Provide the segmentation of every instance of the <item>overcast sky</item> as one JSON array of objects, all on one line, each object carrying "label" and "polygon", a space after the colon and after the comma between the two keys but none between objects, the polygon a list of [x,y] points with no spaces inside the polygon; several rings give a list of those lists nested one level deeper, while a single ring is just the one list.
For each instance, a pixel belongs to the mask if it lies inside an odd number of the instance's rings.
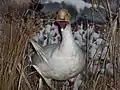
[{"label": "overcast sky", "polygon": [[84,8],[86,5],[86,7],[90,7],[92,5],[88,3],[83,2],[85,1],[79,0],[47,0],[49,1],[56,2],[60,2],[65,1],[63,2],[69,3],[74,5],[79,9],[80,8]]}]

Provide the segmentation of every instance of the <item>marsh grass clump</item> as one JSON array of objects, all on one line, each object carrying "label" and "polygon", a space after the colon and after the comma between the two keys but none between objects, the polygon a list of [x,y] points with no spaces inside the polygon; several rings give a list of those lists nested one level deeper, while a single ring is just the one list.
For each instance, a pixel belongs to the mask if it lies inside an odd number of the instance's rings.
[{"label": "marsh grass clump", "polygon": [[[88,90],[119,90],[120,88],[120,71],[119,73],[120,66],[119,68],[120,62],[120,57],[119,59],[120,53],[120,39],[119,41],[120,35],[120,25],[119,25],[120,23],[119,18],[120,18],[119,14],[120,14],[119,8],[116,8],[117,12],[112,11],[111,8],[112,8],[109,2],[109,0],[100,0],[101,2],[101,6],[102,4],[107,14],[108,20],[105,24],[106,26],[104,34],[105,35],[105,39],[108,45],[108,49],[106,53],[106,57],[103,59],[103,63],[100,65],[102,66],[101,70],[99,70],[100,72],[98,72],[97,73],[97,69],[95,75],[93,75],[86,80],[87,83],[85,85],[87,89]],[[111,71],[113,72],[111,76],[106,70],[107,66],[107,62],[109,62],[112,66],[112,67]],[[96,11],[96,8],[94,6],[95,5],[99,6],[97,2],[99,1],[95,0],[92,2],[93,6],[93,7]],[[105,71],[102,74],[100,73],[101,71],[103,67]],[[91,60],[94,61],[94,58]],[[101,61],[101,59],[98,60]],[[107,59],[108,58],[110,59]]]},{"label": "marsh grass clump", "polygon": [[[19,10],[19,5],[18,7],[16,3],[14,7],[13,5],[15,4],[9,4],[9,7],[5,6],[7,7],[4,6],[4,8],[6,11],[0,11],[0,17],[1,17],[3,21],[0,23],[1,25],[1,32],[0,36],[2,36],[2,38],[0,38],[1,42],[0,40],[0,90],[26,90],[31,89],[31,87],[28,81],[27,82],[27,77],[25,77],[24,72],[24,68],[25,68],[27,64],[26,62],[27,55],[26,51],[27,45],[29,41],[29,39],[37,33],[40,28],[40,19],[39,21],[38,17],[33,17],[32,15],[28,15],[24,16],[24,11],[20,8]],[[3,7],[1,6],[0,7],[1,10]],[[7,5],[6,3],[5,5]],[[25,8],[24,10],[26,10]]]},{"label": "marsh grass clump", "polygon": [[[41,28],[43,26],[41,20],[40,22],[41,16],[33,14],[36,12],[32,11],[31,10],[31,14],[29,14],[25,13],[29,10],[27,8],[29,5],[30,1],[28,0],[1,0],[0,7],[0,90],[34,90],[38,89],[39,85],[39,83],[33,81],[39,81],[39,79],[38,78],[40,75],[39,76],[37,72],[32,72],[36,70],[31,70],[31,67],[29,67],[27,59],[28,59],[27,53],[29,39],[31,39]],[[119,41],[120,35],[120,20],[118,20],[120,17],[117,12],[116,14],[115,12],[116,16],[113,20],[111,11],[112,12],[109,6],[109,2],[106,2],[106,7],[105,8],[109,18],[108,22],[106,23],[106,27],[105,38],[108,44],[108,51],[105,57],[109,56],[109,62],[111,62],[113,66],[113,72],[114,72],[112,76],[107,76],[106,72],[102,74],[98,72],[94,73],[96,74],[89,77],[85,77],[84,89],[82,90],[119,90],[120,86],[120,39]],[[61,82],[55,81],[53,81],[55,86],[58,90],[62,88]],[[105,70],[106,68],[106,61],[107,63],[106,57],[103,61],[102,66]],[[45,90],[48,90],[48,86],[44,85]],[[34,77],[36,74],[38,77]],[[60,87],[58,87],[58,84],[60,84]],[[93,1],[97,2],[97,0]],[[103,1],[105,0],[101,0],[101,2]],[[35,74],[33,75],[31,74],[33,73]],[[69,90],[68,88],[65,90]],[[22,1],[21,2],[21,3],[18,2]],[[86,71],[87,73],[87,68]],[[30,72],[29,74],[27,73]],[[37,80],[32,80],[35,79]]]}]

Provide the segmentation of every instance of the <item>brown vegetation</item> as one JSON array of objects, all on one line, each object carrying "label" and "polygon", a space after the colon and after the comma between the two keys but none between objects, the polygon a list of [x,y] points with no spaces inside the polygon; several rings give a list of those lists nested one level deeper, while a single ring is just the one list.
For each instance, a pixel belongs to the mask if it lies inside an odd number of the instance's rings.
[{"label": "brown vegetation", "polygon": [[[0,17],[2,17],[1,21],[0,22],[0,90],[30,90],[35,90],[39,87],[39,83],[37,83],[38,79],[36,76],[38,74],[34,73],[35,76],[28,74],[26,71],[27,69],[29,73],[32,70],[28,68],[27,54],[26,51],[28,43],[30,38],[35,35],[38,30],[40,30],[41,26],[40,18],[38,15],[38,17],[31,15],[25,15],[24,17],[24,12],[28,11],[27,10],[27,7],[29,0],[15,0],[14,4],[11,0],[11,2],[8,0],[2,0],[5,2],[0,4]],[[113,63],[114,69],[114,73],[113,77],[107,77],[106,75],[102,75],[98,73],[96,73],[96,75],[86,79],[85,88],[88,90],[119,90],[120,88],[120,74],[119,69],[120,71],[120,64],[119,66],[120,60],[120,58],[119,59],[118,56],[120,57],[120,50],[119,51],[120,45],[120,39],[119,41],[120,35],[120,27],[116,27],[116,19],[114,20],[113,21],[111,16],[112,16],[109,6],[108,5],[107,9],[109,16],[109,22],[105,25],[107,25],[106,33],[106,38],[109,44],[109,51],[108,53],[110,57],[111,62]],[[103,64],[103,68],[105,65],[106,59],[105,59]],[[22,1],[22,4],[20,4],[19,1]],[[119,17],[118,15],[116,18]],[[24,4],[25,7],[23,7]]]}]

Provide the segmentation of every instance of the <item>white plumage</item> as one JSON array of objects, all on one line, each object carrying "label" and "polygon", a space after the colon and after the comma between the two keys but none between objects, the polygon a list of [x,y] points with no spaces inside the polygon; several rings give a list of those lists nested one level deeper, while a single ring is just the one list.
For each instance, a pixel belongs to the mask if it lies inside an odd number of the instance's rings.
[{"label": "white plumage", "polygon": [[[64,42],[67,47],[65,47],[62,43],[60,45],[60,41],[58,38],[60,38],[59,32],[58,31],[58,27],[53,24],[51,25],[47,25],[43,31],[45,31],[44,32],[42,36],[48,37],[42,42],[45,43],[41,46],[45,46],[43,50],[43,51],[48,52],[50,52],[45,54],[50,55],[52,54],[49,54],[53,52],[50,51],[53,51],[57,53],[53,54],[52,55],[59,60],[53,59],[53,62],[49,63],[47,62],[42,65],[39,65],[39,66],[38,70],[40,71],[39,73],[43,74],[43,76],[50,87],[50,80],[53,79],[62,80],[64,76],[64,80],[65,80],[72,77],[72,72],[74,73],[73,77],[75,81],[73,82],[75,82],[74,86],[74,90],[77,90],[79,86],[82,81],[79,76],[78,74],[77,79],[75,79],[75,73],[78,73],[71,70],[75,70],[75,67],[71,64],[75,65],[69,61],[71,60],[66,60],[65,63],[63,59],[66,59],[63,57],[67,57],[67,53],[70,55],[70,51],[72,48],[69,39],[71,40],[70,36],[71,38],[72,36],[72,41],[74,41],[74,43],[78,43],[76,45],[83,49],[85,52],[86,48],[86,45],[88,43],[89,47],[88,45],[89,54],[88,54],[90,58],[93,58],[94,54],[95,56],[94,58],[97,60],[94,62],[98,62],[98,58],[99,58],[101,54],[101,58],[104,59],[107,51],[107,47],[105,41],[99,36],[101,36],[100,33],[96,33],[94,30],[94,27],[88,27],[87,31],[83,30],[83,25],[78,26],[78,30],[73,32],[73,37],[72,35],[72,31],[66,32],[66,30],[64,29],[61,30],[64,37],[62,37]],[[91,64],[88,71],[92,73],[93,75],[96,71],[96,67],[98,72],[100,69],[100,63],[96,63],[96,65]],[[56,68],[54,69],[56,73],[57,74],[53,74],[53,76],[51,76],[51,74],[49,72],[44,74],[42,73],[40,73],[44,71],[45,70],[52,71],[53,68]],[[59,52],[56,52],[56,48],[60,47],[58,46],[61,45],[63,45],[64,49],[61,50],[62,49],[57,50],[62,53],[64,54],[56,54]],[[47,32],[50,36],[49,36],[45,33]],[[66,52],[62,52],[63,50],[67,51]],[[42,70],[39,70],[40,67]],[[65,38],[67,39],[69,40],[65,40]],[[53,50],[54,48],[55,50],[55,51]],[[71,68],[68,67],[71,66]],[[66,74],[70,73],[69,74],[69,75]],[[90,38],[85,38],[88,37]],[[72,46],[75,47],[77,46]],[[69,51],[68,53],[67,50]],[[37,68],[36,65],[35,67]],[[87,43],[85,42],[87,41]],[[73,59],[75,59],[74,57]],[[44,69],[43,67],[44,65]],[[51,72],[53,73],[55,72]],[[46,78],[47,76],[47,80]],[[49,77],[49,81],[48,79]],[[71,27],[70,28],[71,30]],[[56,34],[58,35],[55,35]],[[69,64],[66,64],[67,63]]]},{"label": "white plumage", "polygon": [[[83,51],[81,49],[76,43],[72,34],[71,27],[71,25],[67,25],[65,29],[63,29],[62,33],[62,37],[63,39],[61,43],[59,44],[55,44],[49,45],[44,47],[42,51],[42,49],[37,43],[32,40],[31,41],[31,42],[37,53],[34,55],[32,59],[33,59],[33,65],[38,72],[45,78],[45,79],[47,83],[48,79],[65,80],[67,80],[74,77],[79,74],[82,70],[84,66],[85,62],[85,59]],[[47,84],[50,85],[50,83]],[[47,81],[46,79],[47,77]]]},{"label": "white plumage", "polygon": [[[83,28],[79,27],[79,24],[78,26],[78,30],[74,32],[74,37],[76,41],[78,44],[78,45],[83,46],[85,45],[85,42],[83,41],[83,37],[85,30],[84,32]],[[82,25],[81,24],[81,26],[82,26]]]}]

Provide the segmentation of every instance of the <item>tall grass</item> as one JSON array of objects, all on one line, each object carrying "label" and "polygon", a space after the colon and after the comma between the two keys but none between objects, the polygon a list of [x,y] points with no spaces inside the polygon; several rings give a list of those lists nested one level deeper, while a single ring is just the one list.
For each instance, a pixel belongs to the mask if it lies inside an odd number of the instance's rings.
[{"label": "tall grass", "polygon": [[[106,57],[110,57],[108,61],[112,64],[113,68],[113,75],[111,76],[107,76],[107,72],[104,72],[103,74],[96,72],[96,74],[89,78],[89,81],[87,78],[87,85],[86,83],[87,90],[119,90],[120,88],[120,74],[119,69],[120,69],[119,65],[120,61],[119,59],[120,53],[120,39],[119,41],[120,35],[120,23],[119,18],[120,18],[119,14],[120,14],[118,10],[120,9],[116,8],[117,10],[117,12],[113,12],[111,9],[110,4],[108,0],[100,0],[102,4],[105,9],[108,19],[108,21],[106,23],[106,28],[105,37],[107,38],[105,38],[108,44],[108,52],[106,53]],[[92,0],[92,4],[94,9],[96,10],[95,5],[95,3],[98,7],[99,5],[97,0]],[[102,66],[102,68],[103,66],[105,70],[106,68],[106,66],[107,58],[104,58],[104,60]]]},{"label": "tall grass", "polygon": [[[0,90],[34,90],[31,84],[28,80],[28,78],[25,74],[24,71],[27,66],[27,55],[26,50],[28,45],[29,39],[35,35],[38,30],[40,30],[41,26],[40,17],[37,17],[32,15],[28,15],[24,16],[24,14],[27,10],[27,6],[29,2],[30,1],[26,2],[25,0],[10,0],[12,1],[6,0],[1,0],[2,3],[0,3],[0,17],[2,17],[2,29],[0,29],[2,33],[2,35],[0,37]],[[120,71],[119,73],[120,67],[120,39],[119,41],[120,35],[120,21],[117,21],[117,17],[119,19],[118,13],[114,13],[116,14],[116,18],[114,19],[112,19],[112,12],[110,8],[109,3],[108,1],[101,0],[101,2],[105,2],[107,6],[105,6],[106,11],[109,18],[108,22],[106,24],[106,31],[105,33],[106,39],[109,45],[108,46],[108,51],[106,55],[107,55],[110,57],[110,61],[113,65],[114,69],[113,68],[114,75],[111,77],[106,76],[106,73],[102,74],[101,74],[97,72],[95,74],[88,78],[86,78],[85,85],[84,84],[85,89],[83,90],[119,90],[120,88]],[[104,68],[106,65],[106,58],[105,58],[102,65]],[[55,87],[59,90],[60,88],[57,87],[57,83],[54,83]],[[93,4],[98,1],[96,0],[91,0],[95,2]],[[21,1],[21,3],[18,2]],[[70,89],[65,89],[68,90]]]},{"label": "tall grass", "polygon": [[38,30],[40,30],[40,23],[38,19],[34,18],[32,17],[34,16],[24,16],[24,11],[22,10],[26,10],[26,8],[22,9],[21,8],[18,4],[14,3],[14,4],[11,2],[6,0],[6,1],[4,4],[2,1],[2,6],[0,6],[0,16],[2,17],[3,21],[2,23],[1,21],[2,27],[2,29],[1,30],[3,34],[0,42],[0,90],[27,90],[32,88],[27,80],[27,76],[26,78],[24,74],[24,69],[26,65],[26,63],[25,65],[27,55],[26,51],[27,45],[29,41],[30,38],[35,35]]}]

